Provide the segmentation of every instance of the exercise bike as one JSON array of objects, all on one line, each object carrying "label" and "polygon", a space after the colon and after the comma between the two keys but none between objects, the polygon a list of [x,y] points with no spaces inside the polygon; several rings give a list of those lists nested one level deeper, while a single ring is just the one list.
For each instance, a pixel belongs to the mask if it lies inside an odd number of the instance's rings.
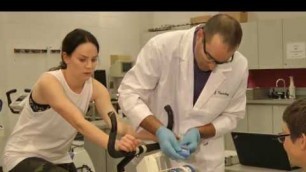
[{"label": "exercise bike", "polygon": [[[114,158],[120,158],[124,157],[117,166],[117,172],[125,172],[125,166],[130,162],[136,157],[138,157],[142,154],[157,151],[157,152],[148,155],[143,157],[136,167],[137,172],[197,172],[193,166],[187,164],[180,167],[168,168],[169,164],[168,159],[164,156],[162,152],[158,151],[160,147],[158,143],[153,143],[139,146],[136,151],[132,152],[128,152],[120,151],[115,150],[115,143],[117,135],[117,124],[116,117],[114,112],[109,112],[108,114],[111,120],[111,129],[109,134],[108,151],[109,155]],[[168,117],[168,121],[167,128],[172,130],[174,122],[173,117],[173,112],[170,105],[166,105],[164,108],[167,113]]]}]

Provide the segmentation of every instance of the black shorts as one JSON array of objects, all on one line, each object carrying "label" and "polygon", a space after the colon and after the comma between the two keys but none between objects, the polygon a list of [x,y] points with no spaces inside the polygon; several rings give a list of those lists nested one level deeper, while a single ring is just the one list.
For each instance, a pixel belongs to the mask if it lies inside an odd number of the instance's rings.
[{"label": "black shorts", "polygon": [[35,157],[31,157],[25,159],[16,165],[10,172],[77,172],[77,170],[74,164],[73,163],[61,164],[54,164],[41,158]]}]

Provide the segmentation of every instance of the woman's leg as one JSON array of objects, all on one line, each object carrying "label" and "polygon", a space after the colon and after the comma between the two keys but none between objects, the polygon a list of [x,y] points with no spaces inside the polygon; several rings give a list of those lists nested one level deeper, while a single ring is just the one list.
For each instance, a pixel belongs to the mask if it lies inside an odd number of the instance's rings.
[{"label": "woman's leg", "polygon": [[10,172],[69,172],[69,171],[63,168],[52,163],[41,158],[35,157],[30,157],[32,158],[27,158],[22,161],[13,168]]},{"label": "woman's leg", "polygon": [[77,172],[77,168],[75,167],[74,163],[69,163],[65,164],[60,164],[56,165],[67,170],[70,172]]}]

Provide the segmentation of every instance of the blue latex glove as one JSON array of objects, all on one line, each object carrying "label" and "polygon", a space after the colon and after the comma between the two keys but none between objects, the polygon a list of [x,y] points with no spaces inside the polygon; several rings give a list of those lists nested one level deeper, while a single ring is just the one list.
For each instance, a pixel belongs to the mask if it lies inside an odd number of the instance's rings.
[{"label": "blue latex glove", "polygon": [[196,149],[200,141],[200,133],[198,128],[192,128],[188,130],[184,135],[181,141],[180,142],[181,145],[183,146],[187,146],[190,151],[190,153],[193,153]]},{"label": "blue latex glove", "polygon": [[180,153],[181,149],[180,145],[175,136],[173,132],[167,128],[163,126],[160,126],[156,132],[156,135],[158,139],[159,144],[162,151],[164,153],[172,159],[177,160],[184,160],[185,158],[178,153],[179,151]]}]

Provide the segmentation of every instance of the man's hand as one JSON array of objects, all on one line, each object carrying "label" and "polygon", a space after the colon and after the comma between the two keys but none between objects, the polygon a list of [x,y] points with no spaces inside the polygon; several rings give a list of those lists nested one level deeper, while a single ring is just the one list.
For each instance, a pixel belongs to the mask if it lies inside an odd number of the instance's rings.
[{"label": "man's hand", "polygon": [[177,153],[181,151],[181,149],[180,145],[173,132],[165,127],[164,126],[160,126],[156,132],[156,134],[160,147],[160,148],[162,151],[164,153],[172,159],[177,160],[184,160],[185,158],[179,154]]},{"label": "man's hand", "polygon": [[196,149],[200,141],[200,133],[198,128],[192,128],[188,130],[184,135],[181,141],[180,142],[181,145],[187,146],[191,154],[192,153],[196,150]]}]

